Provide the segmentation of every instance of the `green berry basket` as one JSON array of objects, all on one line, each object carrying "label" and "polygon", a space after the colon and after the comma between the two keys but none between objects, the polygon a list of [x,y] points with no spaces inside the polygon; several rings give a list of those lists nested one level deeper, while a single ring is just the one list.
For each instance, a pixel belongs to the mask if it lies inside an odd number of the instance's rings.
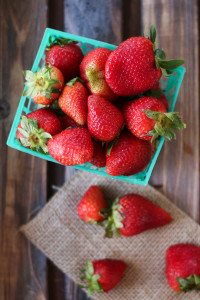
[{"label": "green berry basket", "polygon": [[[49,43],[50,37],[51,39],[58,38],[65,38],[70,39],[79,43],[81,47],[84,54],[91,50],[95,48],[102,47],[114,50],[117,46],[103,42],[64,32],[48,28],[47,27],[42,40],[39,49],[32,67],[32,71],[37,71],[44,63],[45,50]],[[38,108],[30,97],[22,96],[19,103],[7,141],[7,145],[13,148],[40,158],[49,161],[57,163],[50,155],[40,153],[24,147],[20,143],[16,138],[16,132],[18,124],[19,124],[21,115],[25,113],[26,114]],[[145,170],[137,174],[130,176],[115,176],[113,177],[107,174],[105,168],[98,168],[93,165],[89,163],[81,165],[74,166],[75,168],[94,173],[103,176],[127,182],[135,184],[143,185],[147,185],[159,154],[163,146],[164,142],[164,138],[160,138],[157,148],[149,164]],[[165,94],[168,100],[169,104],[169,111],[174,111],[175,106],[184,75],[186,71],[184,67],[180,66],[174,70],[173,74],[166,78],[161,78],[161,87]]]}]

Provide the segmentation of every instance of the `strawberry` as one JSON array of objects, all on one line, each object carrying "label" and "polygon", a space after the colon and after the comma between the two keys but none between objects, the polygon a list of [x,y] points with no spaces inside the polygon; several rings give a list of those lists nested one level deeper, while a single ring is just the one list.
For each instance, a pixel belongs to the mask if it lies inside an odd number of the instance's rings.
[{"label": "strawberry", "polygon": [[42,151],[45,153],[49,152],[46,145],[49,138],[54,135],[58,134],[62,129],[61,124],[59,119],[55,113],[49,109],[42,108],[23,116],[22,117],[16,133],[16,138],[20,141],[22,145],[36,151]]},{"label": "strawberry", "polygon": [[166,225],[172,221],[172,217],[166,211],[150,201],[146,198],[140,195],[136,194],[128,194],[113,202],[112,210],[107,222],[106,227],[106,237],[111,237],[116,234],[128,237],[138,234],[147,230]]},{"label": "strawberry", "polygon": [[195,245],[191,244],[185,244],[176,244],[169,247],[166,253],[166,277],[168,282],[172,289],[178,292],[182,291],[185,292],[195,289],[200,289],[200,246]]},{"label": "strawberry", "polygon": [[75,77],[79,75],[79,66],[83,58],[83,54],[79,46],[74,43],[73,41],[61,38],[58,38],[53,41],[50,41],[50,45],[46,50],[46,59],[45,57],[46,64],[49,64],[58,68],[63,74],[65,78],[65,81],[68,81]]},{"label": "strawberry", "polygon": [[84,58],[81,63],[80,68],[80,73],[81,77],[86,83],[88,88],[92,94],[107,98],[107,100],[113,101],[116,98],[116,96],[109,87],[105,79],[105,65],[108,58],[112,51],[105,48],[98,48],[89,52]]},{"label": "strawberry", "polygon": [[106,149],[105,145],[104,145],[100,142],[95,141],[93,142],[94,146],[94,151],[92,159],[90,162],[94,165],[99,168],[104,167],[105,167],[106,163]]},{"label": "strawberry", "polygon": [[121,260],[111,259],[103,259],[99,260],[87,261],[86,265],[84,270],[81,270],[83,274],[81,276],[81,280],[85,281],[85,286],[81,286],[85,288],[86,288],[89,294],[93,294],[95,292],[108,292],[114,288],[120,281],[124,275],[127,266],[125,262]]},{"label": "strawberry", "polygon": [[155,49],[156,31],[154,27],[151,27],[149,38],[143,37],[132,37],[121,43],[109,56],[105,68],[105,77],[108,84],[115,94],[122,96],[130,96],[140,94],[153,88],[160,79],[163,71],[164,75],[172,73],[173,68],[174,69],[185,62],[182,60],[172,60],[166,61],[164,51],[160,49]]},{"label": "strawberry", "polygon": [[119,133],[123,125],[123,118],[122,114],[118,108],[114,106],[114,105],[104,98],[95,95],[91,95],[88,99],[88,119],[87,117],[88,128],[92,136],[98,140],[103,141],[112,141]]},{"label": "strawberry", "polygon": [[87,103],[88,93],[86,89],[82,83],[81,82],[80,83],[78,78],[74,78],[69,82],[67,84],[64,88],[59,98],[58,103],[59,106],[65,114],[66,114],[71,118],[77,123],[80,125],[84,125],[87,121]]},{"label": "strawberry", "polygon": [[104,220],[104,218],[100,211],[102,211],[108,207],[108,205],[102,191],[100,187],[98,186],[92,185],[86,192],[80,201],[77,207],[77,211],[79,216],[83,221],[92,223],[96,222],[100,222]]},{"label": "strawberry", "polygon": [[48,141],[47,147],[48,145],[48,150],[50,154],[53,158],[59,162],[64,165],[73,165],[82,164],[90,161],[93,155],[93,144],[89,133],[87,129],[79,127],[75,128],[71,128],[67,129],[56,135]]},{"label": "strawberry", "polygon": [[54,100],[58,98],[61,91],[64,85],[64,79],[63,75],[60,70],[52,66],[46,66],[35,72],[33,72],[29,70],[24,71],[26,83],[25,84],[25,90],[23,94],[24,96],[28,96],[32,97],[35,103],[40,104],[47,105],[51,104]]},{"label": "strawberry", "polygon": [[147,141],[142,140],[137,138],[127,131],[123,131],[118,140],[112,147],[110,151],[108,151],[106,161],[106,172],[112,176],[125,175],[130,175],[135,174],[143,170],[147,166],[151,159],[152,151],[151,144]]},{"label": "strawberry", "polygon": [[156,140],[159,136],[163,136],[170,140],[175,137],[175,132],[174,134],[175,129],[181,129],[185,128],[185,125],[180,118],[178,113],[174,112],[166,112],[166,107],[164,103],[155,97],[148,96],[144,96],[136,100],[131,101],[126,104],[123,109],[125,121],[127,127],[133,134],[139,138],[146,140]]},{"label": "strawberry", "polygon": [[61,121],[62,128],[63,130],[69,127],[77,127],[79,126],[75,121],[65,114],[64,115],[60,115],[59,117],[60,123]]}]

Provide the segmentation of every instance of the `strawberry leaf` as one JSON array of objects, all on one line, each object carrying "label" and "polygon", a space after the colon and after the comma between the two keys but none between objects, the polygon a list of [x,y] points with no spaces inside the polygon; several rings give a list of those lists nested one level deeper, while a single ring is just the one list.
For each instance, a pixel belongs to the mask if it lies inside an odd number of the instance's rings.
[{"label": "strawberry leaf", "polygon": [[191,275],[186,278],[178,277],[176,279],[179,284],[179,286],[180,290],[186,292],[191,290],[198,289],[199,291],[200,287],[200,276],[195,274],[193,275]]},{"label": "strawberry leaf", "polygon": [[70,39],[62,38],[53,38],[52,35],[49,39],[49,46],[45,49],[48,50],[54,45],[58,45],[62,47],[69,44],[74,44],[79,43]]},{"label": "strawberry leaf", "polygon": [[80,77],[76,77],[70,80],[70,81],[65,84],[68,86],[73,86],[76,82],[80,82],[83,83],[83,81]]},{"label": "strawberry leaf", "polygon": [[155,51],[155,56],[159,59],[164,60],[166,58],[166,54],[165,53],[163,50],[158,48],[158,49],[155,50],[154,53]]},{"label": "strawberry leaf", "polygon": [[186,128],[186,124],[184,123],[179,115],[179,113],[175,112],[170,112],[162,113],[157,111],[145,110],[144,111],[145,115],[155,121],[154,129],[149,132],[148,135],[150,135],[153,137],[152,142],[160,136],[162,136],[169,140],[175,139],[176,137],[174,130],[180,130]]},{"label": "strawberry leaf", "polygon": [[155,26],[152,25],[150,28],[150,37],[149,37],[152,43],[154,44],[156,40],[156,30]]},{"label": "strawberry leaf", "polygon": [[81,272],[80,278],[85,284],[81,286],[86,289],[90,295],[94,294],[94,292],[98,292],[98,293],[103,291],[103,290],[99,282],[98,281],[101,275],[94,273],[94,269],[92,261],[88,261],[87,260],[85,269],[82,269]]},{"label": "strawberry leaf", "polygon": [[184,60],[180,60],[182,59],[178,60],[158,60],[158,64],[160,68],[167,70],[173,70],[179,66],[180,66],[184,64]]}]

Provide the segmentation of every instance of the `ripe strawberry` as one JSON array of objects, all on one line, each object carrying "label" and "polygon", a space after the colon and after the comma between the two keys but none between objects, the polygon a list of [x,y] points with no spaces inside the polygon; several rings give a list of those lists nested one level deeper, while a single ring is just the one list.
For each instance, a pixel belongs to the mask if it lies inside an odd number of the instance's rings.
[{"label": "ripe strawberry", "polygon": [[116,96],[112,91],[108,85],[105,79],[105,65],[108,58],[112,51],[105,48],[97,48],[97,49],[90,51],[84,58],[81,63],[80,68],[80,73],[81,77],[87,84],[88,88],[92,94],[107,98],[107,100],[113,101],[116,98]]},{"label": "ripe strawberry", "polygon": [[174,112],[166,112],[166,107],[164,103],[158,99],[154,97],[149,96],[145,96],[135,100],[131,101],[126,104],[123,109],[125,121],[127,127],[133,134],[139,138],[146,140],[152,140],[156,139],[160,136],[163,136],[170,140],[176,136],[174,132],[176,128],[177,129],[181,129],[185,128],[185,125],[180,118],[178,113]]},{"label": "ripe strawberry", "polygon": [[75,121],[65,114],[64,115],[60,115],[59,117],[60,123],[61,121],[62,128],[63,130],[69,127],[73,127],[72,128],[80,126],[75,122]]},{"label": "ripe strawberry", "polygon": [[128,194],[114,201],[112,208],[112,212],[108,219],[106,226],[106,236],[111,237],[116,234],[129,237],[140,233],[147,230],[166,225],[172,221],[172,216],[164,210],[146,198],[142,196],[135,194]]},{"label": "ripe strawberry", "polygon": [[79,127],[67,129],[56,135],[48,142],[48,149],[51,156],[62,164],[65,165],[73,165],[82,164],[90,161],[93,155],[93,144],[89,133],[87,129]]},{"label": "ripe strawberry", "polygon": [[142,37],[132,37],[120,44],[110,55],[106,63],[105,70],[105,77],[108,84],[115,94],[122,96],[130,96],[139,94],[143,93],[148,90],[152,89],[155,85],[160,79],[163,71],[164,74],[168,73],[172,73],[172,70],[185,62],[182,60],[175,60],[165,61],[165,53],[160,49],[155,49],[156,31],[154,27],[151,27],[150,34],[150,38]]},{"label": "ripe strawberry", "polygon": [[46,53],[46,64],[49,64],[58,68],[63,74],[65,78],[65,81],[68,81],[75,77],[79,75],[79,66],[83,58],[83,54],[79,46],[74,43],[73,41],[65,39],[59,38],[61,39],[55,39],[54,41],[50,41],[50,46],[47,48]]},{"label": "ripe strawberry", "polygon": [[32,97],[35,103],[40,104],[47,105],[51,104],[54,100],[58,98],[60,93],[61,92],[64,85],[64,79],[63,75],[60,70],[54,67],[50,66],[46,66],[35,72],[31,72],[33,71],[27,70],[25,72],[25,90],[23,95]]},{"label": "ripe strawberry", "polygon": [[86,288],[89,294],[93,294],[95,292],[108,292],[114,288],[120,281],[124,275],[127,266],[125,262],[121,260],[111,259],[103,259],[99,260],[87,261],[85,269],[81,271],[84,272],[81,276],[81,280],[84,280],[85,284],[84,288]]},{"label": "ripe strawberry", "polygon": [[78,78],[74,78],[69,82],[67,84],[64,88],[59,98],[58,103],[59,106],[65,114],[66,114],[71,118],[77,123],[80,125],[84,125],[87,121],[87,103],[88,93],[86,89],[82,83],[77,80],[79,80]]},{"label": "ripe strawberry", "polygon": [[104,167],[105,167],[106,163],[106,149],[105,144],[104,146],[101,142],[93,141],[94,147],[94,151],[92,159],[90,162],[94,165],[99,168]]},{"label": "ripe strawberry", "polygon": [[100,222],[104,220],[104,216],[100,212],[108,207],[108,205],[102,191],[100,187],[94,185],[89,188],[84,195],[80,201],[77,207],[77,211],[80,218],[81,219],[86,222],[92,222],[92,223],[96,222]]},{"label": "ripe strawberry", "polygon": [[46,153],[48,152],[47,145],[46,145],[49,138],[50,138],[54,135],[58,134],[62,129],[61,124],[59,119],[55,113],[49,109],[41,108],[26,115],[22,117],[16,133],[16,138],[20,141],[22,145],[36,151],[42,151]]},{"label": "ripe strawberry", "polygon": [[112,176],[125,175],[130,175],[135,174],[143,170],[147,166],[151,159],[152,151],[151,144],[147,141],[142,140],[137,138],[127,131],[123,131],[118,140],[111,149],[110,153],[107,153],[106,164],[106,172]]},{"label": "ripe strawberry", "polygon": [[200,247],[192,244],[176,244],[169,247],[166,253],[166,277],[168,282],[172,289],[178,292],[181,291],[187,292],[187,291],[195,289],[200,289]]},{"label": "ripe strawberry", "polygon": [[114,105],[104,98],[95,95],[91,95],[88,99],[88,119],[87,117],[88,128],[92,136],[98,140],[103,141],[110,141],[114,139],[119,133],[123,125],[123,118],[122,114],[118,108],[114,106]]}]

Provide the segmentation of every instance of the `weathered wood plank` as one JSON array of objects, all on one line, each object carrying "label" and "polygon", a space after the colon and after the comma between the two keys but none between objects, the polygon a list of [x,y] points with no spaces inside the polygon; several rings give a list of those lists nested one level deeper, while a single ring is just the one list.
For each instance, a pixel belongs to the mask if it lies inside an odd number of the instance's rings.
[{"label": "weathered wood plank", "polygon": [[0,98],[1,96],[1,107],[6,108],[10,107],[10,113],[5,119],[1,120],[0,127],[0,145],[1,149],[0,170],[0,197],[1,209],[0,220],[1,224],[0,233],[0,283],[1,299],[24,300],[46,299],[46,260],[42,254],[32,246],[18,231],[20,225],[27,222],[44,204],[46,199],[46,163],[38,159],[11,149],[7,148],[6,141],[10,126],[17,107],[23,84],[22,70],[26,68],[30,68],[45,27],[47,18],[46,14],[47,8],[46,0],[34,0],[26,1],[20,0],[18,1],[1,1],[0,7],[1,15],[1,68],[2,80]]},{"label": "weathered wood plank", "polygon": [[162,190],[167,196],[196,220],[200,220],[199,217],[199,68],[198,27],[198,0],[171,0],[167,1],[161,0],[142,0],[142,22],[143,26],[148,28],[150,24],[155,24],[158,30],[160,44],[166,51],[171,58],[181,57],[185,58],[185,65],[187,69],[186,77],[185,77],[176,109],[180,112],[187,124],[187,129],[177,135],[177,140],[172,143],[166,143],[163,151],[155,168],[151,182],[154,185],[162,186]]}]

